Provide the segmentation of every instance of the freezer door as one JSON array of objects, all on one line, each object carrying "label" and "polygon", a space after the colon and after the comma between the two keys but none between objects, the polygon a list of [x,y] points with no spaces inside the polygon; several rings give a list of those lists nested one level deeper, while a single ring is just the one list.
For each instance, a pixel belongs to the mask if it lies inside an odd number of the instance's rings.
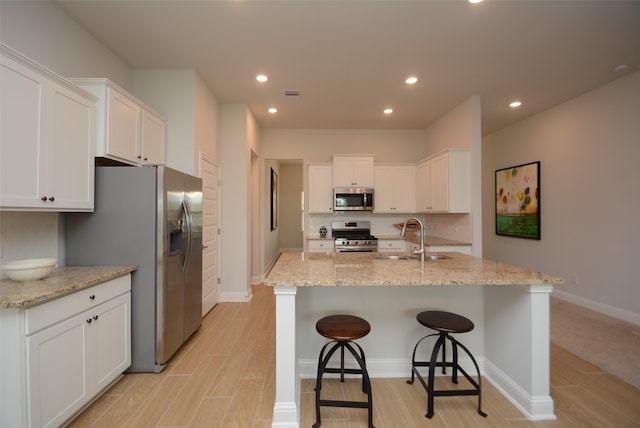
[{"label": "freezer door", "polygon": [[200,327],[202,318],[202,185],[201,178],[185,175],[185,196],[184,203],[188,237],[187,254],[185,259],[184,274],[185,287],[184,294],[184,340],[188,338]]},{"label": "freezer door", "polygon": [[164,268],[162,274],[165,280],[158,284],[160,288],[157,295],[158,314],[157,325],[157,362],[161,364],[166,363],[170,358],[184,342],[184,284],[183,265],[186,255],[187,238],[185,231],[185,224],[183,204],[184,196],[184,175],[177,171],[164,167],[159,167],[159,181],[163,184],[158,186],[163,207],[164,216],[163,220]]}]

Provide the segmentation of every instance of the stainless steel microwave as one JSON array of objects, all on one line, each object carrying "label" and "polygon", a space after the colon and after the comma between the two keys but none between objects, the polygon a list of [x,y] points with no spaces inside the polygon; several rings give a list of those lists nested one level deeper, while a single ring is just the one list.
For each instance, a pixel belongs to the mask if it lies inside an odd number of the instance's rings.
[{"label": "stainless steel microwave", "polygon": [[374,188],[334,188],[334,211],[372,211],[374,208]]}]

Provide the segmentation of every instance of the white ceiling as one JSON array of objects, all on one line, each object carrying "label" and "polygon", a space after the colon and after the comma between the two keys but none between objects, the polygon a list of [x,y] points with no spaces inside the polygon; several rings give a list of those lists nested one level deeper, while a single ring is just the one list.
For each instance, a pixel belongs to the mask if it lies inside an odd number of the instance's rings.
[{"label": "white ceiling", "polygon": [[[464,0],[428,1],[366,1],[263,0],[137,1],[73,1],[57,1],[65,11],[134,68],[186,68],[198,70],[220,103],[247,103],[263,128],[424,128],[472,95],[482,95],[483,135],[487,134],[634,71],[640,69],[640,1],[561,1],[489,0],[473,5]],[[300,90],[301,98],[293,100],[284,98],[283,90]],[[518,110],[509,109],[508,102],[517,98],[525,104]],[[412,87],[405,85],[404,79],[411,74],[421,79]],[[266,72],[270,81],[258,85],[255,75]],[[615,73],[612,68],[620,64],[630,64],[628,71]],[[280,109],[276,116],[265,112],[271,105]],[[393,115],[385,116],[381,111],[388,106],[394,109]]]}]

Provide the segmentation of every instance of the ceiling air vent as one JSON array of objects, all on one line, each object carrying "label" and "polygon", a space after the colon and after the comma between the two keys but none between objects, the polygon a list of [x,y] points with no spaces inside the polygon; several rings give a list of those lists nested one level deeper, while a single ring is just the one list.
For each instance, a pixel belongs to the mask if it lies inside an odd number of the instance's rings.
[{"label": "ceiling air vent", "polygon": [[284,90],[284,95],[285,99],[296,99],[300,98],[300,91],[298,90]]}]

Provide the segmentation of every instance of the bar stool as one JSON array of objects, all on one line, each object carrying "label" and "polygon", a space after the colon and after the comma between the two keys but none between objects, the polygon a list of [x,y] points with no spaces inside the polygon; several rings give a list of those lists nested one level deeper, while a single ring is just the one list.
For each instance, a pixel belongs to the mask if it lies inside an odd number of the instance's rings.
[{"label": "bar stool", "polygon": [[[452,333],[462,333],[471,331],[474,327],[473,322],[464,316],[444,311],[425,311],[417,314],[417,321],[424,326],[437,331],[438,333],[429,334],[418,341],[413,350],[411,379],[406,382],[412,385],[416,376],[427,392],[428,400],[428,409],[426,417],[431,418],[434,413],[433,406],[434,396],[478,395],[478,414],[484,417],[488,415],[481,410],[481,378],[478,365],[474,357],[464,345],[449,334]],[[473,389],[434,390],[435,367],[442,367],[442,374],[446,374],[446,367],[452,367],[452,380],[453,384],[458,384],[458,370],[472,385]],[[423,340],[432,336],[439,336],[435,343],[429,361],[416,361],[416,354],[418,347]],[[477,383],[458,363],[458,347],[465,351],[475,366],[478,376]],[[446,362],[446,339],[452,343],[452,361]],[[429,367],[428,378],[426,383],[418,371],[417,367]],[[437,361],[438,353],[442,347],[442,361]]]},{"label": "bar stool", "polygon": [[[370,324],[365,320],[359,317],[350,315],[331,315],[318,320],[315,327],[319,334],[331,340],[322,347],[319,357],[315,391],[316,421],[313,427],[317,428],[321,426],[320,406],[334,407],[363,408],[368,409],[368,428],[373,428],[372,417],[372,398],[371,385],[366,366],[365,356],[361,347],[353,341],[367,335],[370,331]],[[367,401],[320,400],[320,393],[322,385],[322,378],[325,373],[340,373],[340,382],[344,382],[344,374],[357,374],[362,375],[362,390],[367,396]],[[345,348],[349,351],[359,365],[359,369],[344,368],[344,358]],[[327,367],[328,362],[337,350],[340,350],[340,368]],[[358,349],[357,353],[352,344]]]}]

